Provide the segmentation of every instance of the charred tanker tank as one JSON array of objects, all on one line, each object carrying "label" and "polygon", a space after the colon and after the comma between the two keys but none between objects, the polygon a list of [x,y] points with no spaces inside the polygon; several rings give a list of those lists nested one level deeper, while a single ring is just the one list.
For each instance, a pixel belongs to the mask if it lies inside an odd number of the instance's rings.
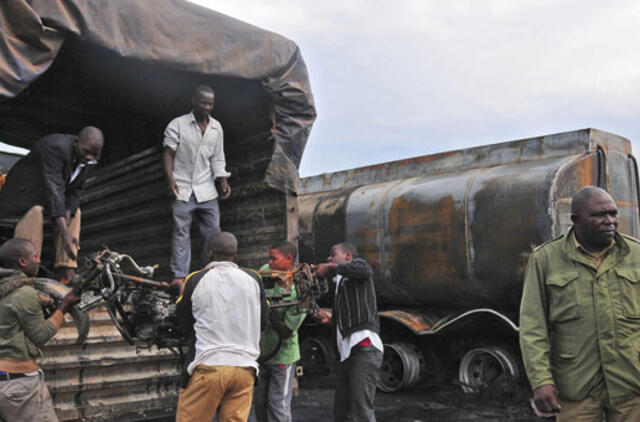
[{"label": "charred tanker tank", "polygon": [[[619,228],[621,232],[637,236],[639,228],[638,209],[637,167],[629,141],[616,135],[592,129],[576,131],[438,154],[307,178],[301,181],[299,207],[302,261],[323,262],[332,244],[343,240],[355,244],[363,257],[372,265],[383,327],[383,340],[388,344],[381,376],[381,387],[386,390],[399,389],[415,382],[427,372],[435,349],[439,356],[454,356],[463,387],[473,391],[503,374],[518,377],[517,319],[524,269],[532,248],[565,232],[570,224],[570,203],[572,195],[582,186],[597,185],[609,190],[619,206]],[[416,372],[416,376],[406,376],[406,371]],[[455,348],[449,339],[457,339]]]}]

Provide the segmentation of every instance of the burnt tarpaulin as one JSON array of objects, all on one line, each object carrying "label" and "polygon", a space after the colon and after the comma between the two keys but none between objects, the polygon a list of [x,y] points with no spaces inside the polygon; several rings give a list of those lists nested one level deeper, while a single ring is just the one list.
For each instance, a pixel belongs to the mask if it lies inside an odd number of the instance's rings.
[{"label": "burnt tarpaulin", "polygon": [[[265,183],[281,191],[295,191],[298,166],[316,114],[306,67],[297,45],[286,38],[208,9],[180,0],[3,0],[0,4],[0,103],[10,101],[22,93],[48,70],[67,42],[78,42],[106,50],[124,59],[132,59],[145,64],[206,76],[259,81],[270,101],[273,138],[275,142],[274,157],[265,174]],[[7,133],[1,133],[5,142],[28,148],[36,140],[29,137],[11,138]],[[157,104],[167,100],[160,89],[146,101]],[[111,77],[106,69],[102,76],[98,67],[96,79]]]}]

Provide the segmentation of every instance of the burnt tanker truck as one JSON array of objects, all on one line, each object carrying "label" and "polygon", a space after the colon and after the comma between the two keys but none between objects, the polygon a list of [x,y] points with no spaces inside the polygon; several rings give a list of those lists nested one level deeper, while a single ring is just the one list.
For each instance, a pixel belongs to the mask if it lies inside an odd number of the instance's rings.
[{"label": "burnt tanker truck", "polygon": [[[449,381],[453,369],[464,391],[470,392],[506,379],[523,379],[517,342],[519,305],[525,266],[533,248],[565,232],[570,224],[570,204],[572,195],[583,186],[596,185],[610,191],[619,208],[619,231],[638,236],[638,168],[628,139],[591,128],[570,132],[442,153],[311,177],[302,180],[298,195],[301,262],[324,262],[332,245],[341,241],[352,242],[373,268],[385,351],[379,386],[384,391],[393,391],[412,386],[422,379],[446,376]],[[328,327],[311,325],[304,327],[302,347],[308,373],[333,358]]]}]

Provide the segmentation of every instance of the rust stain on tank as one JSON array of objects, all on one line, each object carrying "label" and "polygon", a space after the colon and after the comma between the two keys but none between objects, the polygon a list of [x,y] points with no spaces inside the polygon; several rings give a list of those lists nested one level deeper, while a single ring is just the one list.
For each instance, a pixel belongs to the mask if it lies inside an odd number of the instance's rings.
[{"label": "rust stain on tank", "polygon": [[405,286],[410,291],[421,290],[427,284],[438,282],[456,283],[461,281],[461,274],[457,272],[458,265],[450,265],[456,261],[456,248],[453,243],[457,241],[464,244],[464,222],[461,218],[462,214],[457,208],[455,199],[450,194],[432,202],[410,201],[403,197],[396,198],[392,204],[389,216],[389,235],[392,246],[389,258],[389,265],[393,270],[394,282],[398,282]]},{"label": "rust stain on tank", "polygon": [[361,229],[363,230],[359,230],[357,234],[358,237],[367,238],[376,238],[378,234],[378,232],[374,229]]},{"label": "rust stain on tank", "polygon": [[597,183],[594,179],[594,173],[593,171],[594,167],[593,159],[594,155],[588,155],[584,157],[584,159],[579,161],[576,167],[576,172],[575,176],[576,180],[584,186],[588,186]]},{"label": "rust stain on tank", "polygon": [[431,329],[433,328],[433,322],[428,320],[426,317],[420,314],[407,312],[399,310],[391,310],[389,311],[384,311],[380,312],[381,316],[392,319],[399,322],[408,327],[414,332],[418,332]]}]

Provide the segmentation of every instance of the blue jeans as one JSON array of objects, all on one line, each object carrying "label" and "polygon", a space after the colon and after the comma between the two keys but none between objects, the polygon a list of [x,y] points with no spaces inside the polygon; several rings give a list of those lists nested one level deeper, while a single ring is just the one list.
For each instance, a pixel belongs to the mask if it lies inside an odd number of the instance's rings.
[{"label": "blue jeans", "polygon": [[200,233],[203,239],[203,245],[201,255],[201,268],[207,264],[207,242],[211,235],[220,231],[220,213],[217,199],[199,203],[198,204],[193,193],[187,202],[176,200],[172,203],[173,221],[172,241],[171,250],[171,261],[170,266],[175,278],[185,278],[189,273],[191,258],[191,247],[190,230],[194,212],[197,216],[199,223],[199,227]]}]

